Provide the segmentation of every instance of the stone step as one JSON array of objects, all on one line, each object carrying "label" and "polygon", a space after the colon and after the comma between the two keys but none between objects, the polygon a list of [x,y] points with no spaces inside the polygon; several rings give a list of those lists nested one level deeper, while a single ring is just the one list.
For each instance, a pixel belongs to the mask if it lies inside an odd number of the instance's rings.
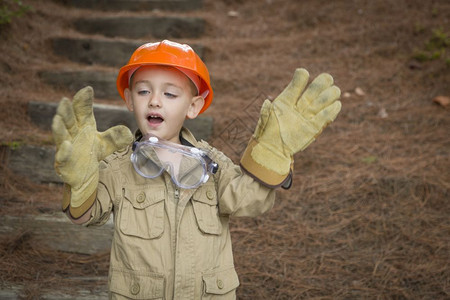
[{"label": "stone step", "polygon": [[118,11],[122,10],[135,11],[164,10],[171,10],[185,11],[199,9],[202,7],[202,0],[59,0],[71,6],[80,8],[97,9],[109,11]]},{"label": "stone step", "polygon": [[[94,115],[96,119],[98,131],[104,131],[113,126],[121,124],[122,125],[126,125],[133,133],[137,128],[137,126],[133,114],[125,107],[101,104],[94,104]],[[32,122],[41,128],[46,130],[50,130],[53,117],[56,113],[57,103],[39,102],[32,101],[28,103],[28,114]],[[195,136],[198,140],[202,139],[207,140],[211,137],[213,129],[213,117],[201,115],[194,119],[189,119],[185,120],[184,126],[188,128]]]},{"label": "stone step", "polygon": [[203,19],[194,17],[179,17],[173,16],[167,17],[145,16],[139,16],[129,17],[125,16],[123,17],[109,17],[87,18],[80,18],[74,22],[75,29],[81,32],[89,34],[100,34],[109,37],[122,37],[131,39],[138,38],[149,38],[154,37],[159,39],[166,38],[195,38],[199,37],[203,34],[205,22]]},{"label": "stone step", "polygon": [[[136,48],[145,43],[144,41],[136,41],[116,40],[93,38],[78,38],[56,37],[51,39],[51,42],[53,50],[57,55],[63,56],[73,61],[88,64],[100,64],[109,66],[120,67],[126,64]],[[195,44],[191,45],[198,55],[203,58],[204,46]]]},{"label": "stone step", "polygon": [[113,228],[112,217],[105,225],[96,227],[86,227],[73,224],[63,212],[52,214],[42,214],[35,216],[28,215],[26,216],[2,216],[0,219],[0,234],[5,235],[18,235],[24,232],[28,233],[33,244],[38,246],[60,251],[84,254],[93,254],[110,252],[113,233]]}]

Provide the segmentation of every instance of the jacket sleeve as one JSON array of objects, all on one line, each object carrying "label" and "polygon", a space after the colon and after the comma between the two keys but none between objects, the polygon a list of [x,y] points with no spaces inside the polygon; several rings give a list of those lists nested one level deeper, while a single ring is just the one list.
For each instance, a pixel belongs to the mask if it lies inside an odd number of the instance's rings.
[{"label": "jacket sleeve", "polygon": [[95,200],[91,214],[91,217],[88,222],[83,225],[87,226],[100,226],[105,224],[108,220],[112,212],[113,208],[113,194],[114,180],[109,167],[103,160],[100,164],[99,184],[98,184],[96,200]]},{"label": "jacket sleeve", "polygon": [[267,187],[244,172],[241,167],[235,164],[221,152],[213,148],[212,155],[215,161],[219,164],[219,168],[215,176],[219,205],[219,210],[221,215],[242,216],[247,216],[252,217],[260,215],[268,211],[273,207],[275,199],[275,189]]}]

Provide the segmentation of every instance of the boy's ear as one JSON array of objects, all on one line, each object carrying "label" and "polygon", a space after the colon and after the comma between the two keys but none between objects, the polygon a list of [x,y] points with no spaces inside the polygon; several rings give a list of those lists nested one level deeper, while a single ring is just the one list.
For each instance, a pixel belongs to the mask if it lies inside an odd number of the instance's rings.
[{"label": "boy's ear", "polygon": [[124,90],[124,94],[126,105],[127,107],[130,112],[133,112],[134,106],[133,107],[133,102],[131,98],[131,92],[129,88],[127,88]]},{"label": "boy's ear", "polygon": [[187,118],[192,119],[196,118],[200,112],[204,105],[205,100],[204,99],[204,98],[200,96],[196,96],[192,98],[191,106],[190,104],[187,114]]}]

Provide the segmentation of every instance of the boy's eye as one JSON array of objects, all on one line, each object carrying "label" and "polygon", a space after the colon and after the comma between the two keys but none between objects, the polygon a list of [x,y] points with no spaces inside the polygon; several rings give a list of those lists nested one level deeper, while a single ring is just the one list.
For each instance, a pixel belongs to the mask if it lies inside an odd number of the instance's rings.
[{"label": "boy's eye", "polygon": [[169,92],[165,92],[164,95],[169,98],[175,98],[178,96],[174,94]]},{"label": "boy's eye", "polygon": [[142,96],[150,94],[150,91],[148,90],[140,90],[139,92],[138,90],[138,95],[142,95]]}]

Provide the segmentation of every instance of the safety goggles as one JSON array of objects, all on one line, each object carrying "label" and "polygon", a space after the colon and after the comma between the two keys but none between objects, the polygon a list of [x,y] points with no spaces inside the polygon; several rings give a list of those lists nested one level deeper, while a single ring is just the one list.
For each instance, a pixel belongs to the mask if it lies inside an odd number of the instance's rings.
[{"label": "safety goggles", "polygon": [[178,144],[160,139],[152,135],[146,135],[140,141],[133,144],[133,152],[131,156],[132,163],[137,173],[146,178],[155,178],[161,175],[165,170],[169,173],[173,182],[180,188],[189,189],[195,188],[204,183],[209,179],[209,174],[215,174],[218,169],[218,164],[211,160],[204,150],[197,148]]}]

